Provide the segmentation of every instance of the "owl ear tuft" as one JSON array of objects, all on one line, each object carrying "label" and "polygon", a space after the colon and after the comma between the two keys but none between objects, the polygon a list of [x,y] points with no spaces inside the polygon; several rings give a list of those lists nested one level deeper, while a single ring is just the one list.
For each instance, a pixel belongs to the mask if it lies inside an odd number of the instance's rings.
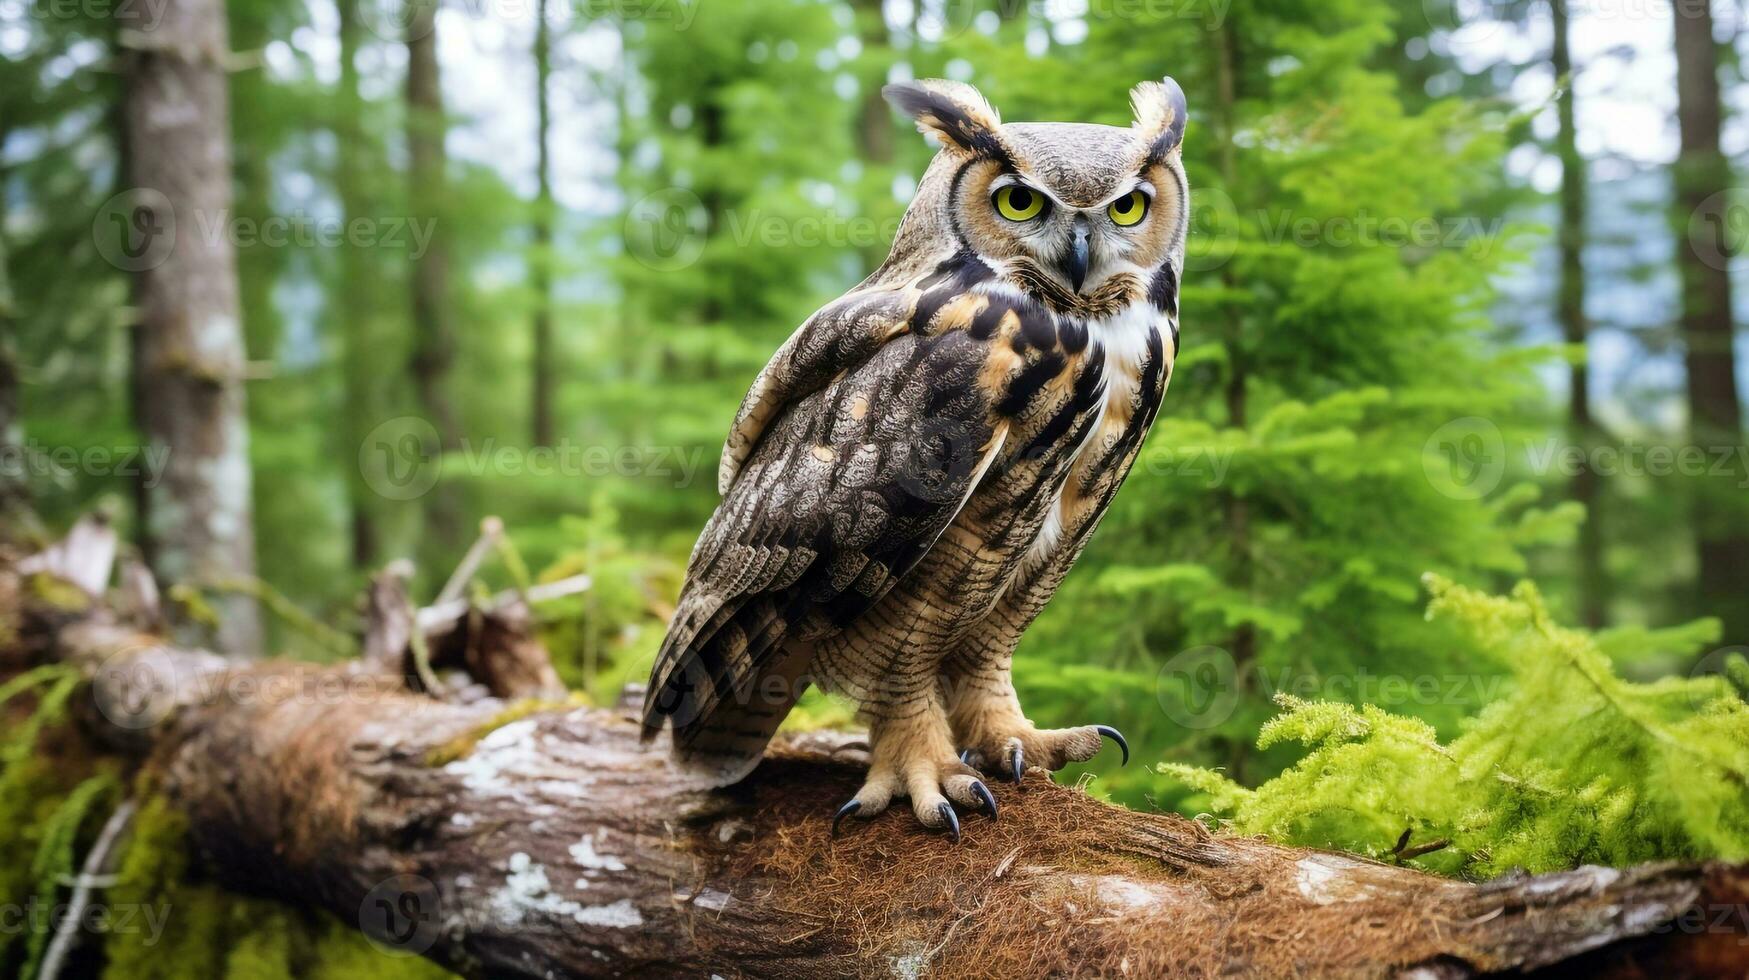
[{"label": "owl ear tuft", "polygon": [[1178,149],[1182,142],[1187,112],[1185,95],[1176,81],[1169,76],[1158,82],[1149,81],[1138,84],[1131,90],[1131,101],[1134,114],[1134,128],[1150,142],[1149,161],[1161,160]]},{"label": "owl ear tuft", "polygon": [[955,81],[930,79],[886,85],[881,92],[888,102],[915,121],[920,132],[935,136],[944,144],[976,155],[1005,158],[1007,154],[1000,135],[1000,118],[984,97],[971,85]]}]

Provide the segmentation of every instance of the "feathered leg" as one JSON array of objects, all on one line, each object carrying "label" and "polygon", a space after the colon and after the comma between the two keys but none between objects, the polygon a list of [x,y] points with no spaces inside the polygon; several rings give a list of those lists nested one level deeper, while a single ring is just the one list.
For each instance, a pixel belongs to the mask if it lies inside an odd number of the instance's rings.
[{"label": "feathered leg", "polygon": [[1106,737],[1119,744],[1127,764],[1129,753],[1127,742],[1116,729],[1101,724],[1059,729],[1039,729],[1024,715],[1011,679],[1011,654],[985,657],[959,656],[944,662],[940,685],[955,743],[963,750],[962,759],[983,771],[1000,773],[1019,782],[1027,768],[1037,766],[1053,772],[1073,762],[1087,761],[1098,754]]},{"label": "feathered leg", "polygon": [[834,830],[844,817],[870,818],[884,811],[895,797],[909,797],[917,820],[931,829],[945,830],[957,840],[961,824],[952,804],[996,815],[994,797],[977,772],[958,758],[942,703],[933,690],[904,701],[881,703],[879,716],[870,719],[871,766],[865,784],[834,818]]}]

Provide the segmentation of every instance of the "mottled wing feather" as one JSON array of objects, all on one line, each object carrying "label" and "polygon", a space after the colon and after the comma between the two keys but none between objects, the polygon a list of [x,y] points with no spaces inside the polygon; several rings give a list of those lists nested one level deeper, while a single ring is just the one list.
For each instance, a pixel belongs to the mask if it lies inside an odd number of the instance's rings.
[{"label": "mottled wing feather", "polygon": [[988,393],[977,382],[987,360],[988,342],[957,330],[922,335],[904,330],[906,305],[878,297],[858,304],[853,314],[812,320],[773,359],[745,401],[726,455],[741,454],[740,464],[725,464],[725,497],[694,548],[682,597],[652,674],[644,712],[647,737],[669,721],[681,756],[735,779],[749,768],[805,683],[807,643],[852,621],[879,600],[934,543],[959,510],[1004,439]]},{"label": "mottled wing feather", "polygon": [[884,291],[852,292],[814,314],[786,341],[752,383],[736,415],[719,466],[718,491],[725,496],[774,415],[784,407],[825,386],[836,373],[862,363],[906,327],[905,298],[897,292]]}]

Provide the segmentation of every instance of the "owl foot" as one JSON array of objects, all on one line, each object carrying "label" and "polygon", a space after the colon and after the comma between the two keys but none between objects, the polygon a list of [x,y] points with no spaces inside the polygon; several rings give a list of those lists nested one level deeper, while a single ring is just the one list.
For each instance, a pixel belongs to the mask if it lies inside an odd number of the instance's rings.
[{"label": "owl foot", "polygon": [[1117,729],[1102,724],[1065,729],[1044,730],[1034,729],[1005,737],[998,735],[987,737],[980,746],[969,748],[961,753],[962,762],[977,769],[1002,773],[1018,783],[1029,766],[1037,766],[1054,772],[1070,763],[1087,761],[1099,753],[1105,737],[1114,740],[1122,752],[1122,764],[1127,764],[1130,754],[1126,739]]},{"label": "owl foot", "polygon": [[870,819],[884,811],[894,798],[909,796],[915,817],[928,829],[945,831],[955,843],[961,838],[961,824],[953,804],[984,812],[994,820],[999,816],[993,792],[981,780],[976,771],[958,760],[944,762],[911,760],[903,769],[882,763],[875,763],[859,792],[834,814],[831,833],[836,837],[840,824],[848,817]]}]

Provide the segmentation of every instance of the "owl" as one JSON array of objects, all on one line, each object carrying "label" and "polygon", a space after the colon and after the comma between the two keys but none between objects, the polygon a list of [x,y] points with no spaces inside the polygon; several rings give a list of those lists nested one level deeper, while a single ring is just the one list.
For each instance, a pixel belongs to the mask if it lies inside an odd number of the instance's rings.
[{"label": "owl", "polygon": [[728,435],[717,479],[722,501],[696,542],[680,601],[650,677],[643,714],[645,740],[670,727],[677,760],[725,785],[750,773],[783,718],[810,683],[849,697],[869,726],[869,771],[860,789],[832,819],[872,817],[904,797],[923,826],[960,837],[959,807],[998,816],[985,771],[1021,780],[1031,766],[1052,770],[1095,756],[1108,736],[1129,756],[1121,734],[1105,725],[1041,730],[1024,714],[1009,673],[1016,645],[1083,549],[1129,469],[1162,401],[1178,349],[1178,292],[1188,220],[1188,189],[1180,152],[1187,112],[1182,89],[1170,78],[1134,88],[1132,126],[1003,122],[969,84],[935,80],[889,85],[883,95],[940,146],[898,228],[889,258],[866,280],[807,319],[752,382]]}]

